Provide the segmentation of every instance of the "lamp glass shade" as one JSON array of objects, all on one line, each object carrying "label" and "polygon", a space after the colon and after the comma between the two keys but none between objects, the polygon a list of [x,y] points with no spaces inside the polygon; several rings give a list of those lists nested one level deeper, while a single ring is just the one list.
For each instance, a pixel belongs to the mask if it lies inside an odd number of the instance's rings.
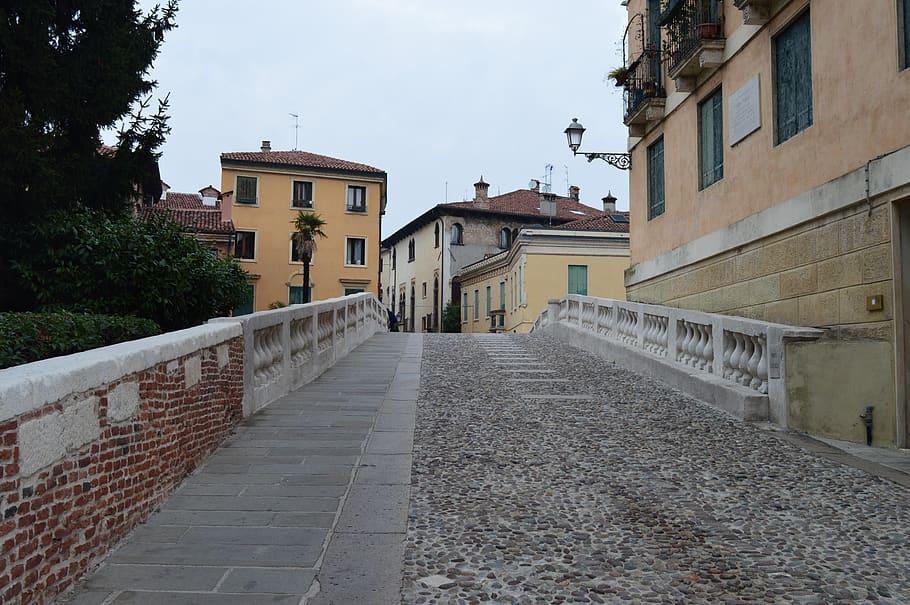
[{"label": "lamp glass shade", "polygon": [[573,118],[572,122],[564,131],[566,135],[569,148],[575,153],[581,145],[583,135],[585,128],[579,123],[577,118]]}]

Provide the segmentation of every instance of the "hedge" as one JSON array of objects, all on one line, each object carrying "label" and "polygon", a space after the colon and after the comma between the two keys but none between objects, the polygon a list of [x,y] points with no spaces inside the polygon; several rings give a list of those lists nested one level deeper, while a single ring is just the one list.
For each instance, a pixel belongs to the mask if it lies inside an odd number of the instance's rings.
[{"label": "hedge", "polygon": [[63,311],[50,313],[14,312],[0,313],[0,369],[57,356],[70,354],[117,343],[156,335],[162,331],[154,321],[128,316],[118,316],[94,314],[80,314]]}]

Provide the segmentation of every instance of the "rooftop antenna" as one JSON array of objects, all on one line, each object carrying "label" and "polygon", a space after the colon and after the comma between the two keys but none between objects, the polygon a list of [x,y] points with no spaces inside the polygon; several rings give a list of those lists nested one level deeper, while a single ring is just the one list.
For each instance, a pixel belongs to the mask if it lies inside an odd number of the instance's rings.
[{"label": "rooftop antenna", "polygon": [[544,180],[540,183],[542,192],[547,193],[551,192],[552,186],[552,180],[553,164],[545,164],[545,174],[541,178]]},{"label": "rooftop antenna", "polygon": [[295,144],[293,149],[297,151],[298,145],[298,141],[299,119],[299,115],[295,113],[289,113],[289,115],[295,119]]},{"label": "rooftop antenna", "polygon": [[569,171],[568,166],[564,164],[565,172],[566,186],[567,196],[570,192],[569,190],[570,186]]}]

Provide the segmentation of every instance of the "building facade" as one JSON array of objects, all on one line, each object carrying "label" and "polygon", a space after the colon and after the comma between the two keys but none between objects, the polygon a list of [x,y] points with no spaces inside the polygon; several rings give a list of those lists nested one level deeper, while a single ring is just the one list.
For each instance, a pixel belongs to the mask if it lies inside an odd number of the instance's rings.
[{"label": "building facade", "polygon": [[460,305],[461,294],[453,286],[453,276],[465,266],[510,248],[524,226],[559,225],[576,219],[601,215],[602,211],[580,203],[578,187],[571,188],[569,197],[565,197],[530,189],[517,190],[493,197],[488,196],[489,184],[481,180],[475,184],[475,198],[470,201],[437,204],[385,239],[382,246],[381,299],[387,307],[395,312],[402,330],[421,332],[440,331],[445,307],[450,301]]},{"label": "building facade", "polygon": [[[264,141],[260,151],[221,154],[222,189],[230,192],[236,236],[234,255],[251,275],[252,297],[249,307],[240,311],[265,310],[272,304],[290,304],[335,297],[366,291],[378,294],[379,250],[381,216],[385,213],[387,174],[378,168],[301,151],[272,151],[268,141]],[[317,213],[325,222],[325,238],[316,238],[317,247],[310,264],[310,294],[303,292],[302,260],[298,249],[292,245],[293,221],[299,211]]]},{"label": "building facade", "polygon": [[629,0],[624,121],[629,128],[632,256],[626,279],[628,299],[827,329],[828,338],[821,343],[787,348],[792,362],[789,426],[832,437],[860,441],[866,437],[859,414],[868,405],[875,405],[875,442],[903,446],[908,443],[908,330],[910,297],[901,275],[910,270],[910,123],[905,114],[910,105],[909,1],[845,2],[833,0]]},{"label": "building facade", "polygon": [[627,213],[613,212],[576,221],[554,228],[525,228],[520,231],[518,237],[510,249],[467,266],[455,276],[461,292],[461,332],[472,333],[494,331],[524,333],[529,331],[549,299],[574,294],[625,300],[624,272],[629,266],[629,225]]}]

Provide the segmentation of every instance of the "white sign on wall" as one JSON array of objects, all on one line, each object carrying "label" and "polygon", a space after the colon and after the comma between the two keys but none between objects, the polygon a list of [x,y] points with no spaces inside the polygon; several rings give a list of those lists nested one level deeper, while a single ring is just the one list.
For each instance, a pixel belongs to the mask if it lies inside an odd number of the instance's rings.
[{"label": "white sign on wall", "polygon": [[760,88],[760,75],[758,73],[740,88],[730,95],[728,104],[729,126],[729,145],[733,146],[750,134],[761,127]]}]

